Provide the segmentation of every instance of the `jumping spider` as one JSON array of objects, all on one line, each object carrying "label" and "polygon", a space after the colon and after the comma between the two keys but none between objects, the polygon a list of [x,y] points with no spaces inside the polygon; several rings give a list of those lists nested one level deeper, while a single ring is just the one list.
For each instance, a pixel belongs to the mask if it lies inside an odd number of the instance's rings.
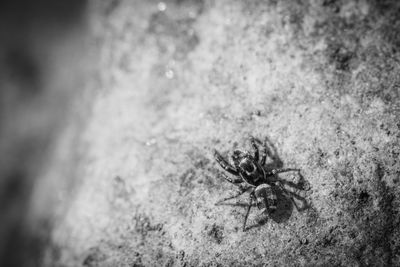
[{"label": "jumping spider", "polygon": [[[259,154],[259,150],[256,141],[253,137],[249,137],[254,152],[253,156],[249,151],[244,151],[235,149],[231,157],[231,164],[226,161],[217,150],[214,150],[214,157],[215,159],[223,169],[236,177],[231,178],[222,172],[222,176],[229,182],[239,187],[239,191],[235,195],[222,199],[215,204],[218,205],[224,201],[235,198],[241,195],[251,189],[250,194],[250,199],[244,220],[243,227],[244,232],[246,229],[246,223],[254,200],[259,209],[270,214],[277,210],[278,199],[276,192],[276,187],[280,188],[284,192],[288,191],[297,197],[296,193],[289,190],[283,185],[284,181],[281,181],[277,176],[278,173],[293,171],[300,172],[300,169],[284,168],[286,169],[274,168],[265,166],[267,156],[273,159],[268,148],[266,139],[264,142],[260,159]],[[292,198],[290,198],[296,207],[300,210]]]}]

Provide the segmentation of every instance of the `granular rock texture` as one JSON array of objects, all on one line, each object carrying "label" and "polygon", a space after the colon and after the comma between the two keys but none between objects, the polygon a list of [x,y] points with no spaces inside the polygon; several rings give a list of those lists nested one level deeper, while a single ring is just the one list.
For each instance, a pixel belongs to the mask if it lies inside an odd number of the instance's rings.
[{"label": "granular rock texture", "polygon": [[[64,194],[52,226],[50,243],[43,257],[43,265],[56,266],[400,266],[400,142],[400,34],[400,3],[396,1],[224,1],[189,0],[160,2],[150,1],[115,1],[94,2],[92,6],[93,48],[99,56],[91,112],[81,136],[83,151],[72,193]],[[241,228],[248,198],[246,194],[227,205],[215,206],[216,201],[233,193],[235,188],[221,177],[222,170],[211,156],[214,147],[226,156],[235,149],[248,146],[249,134],[261,140],[268,138],[274,146],[275,156],[268,161],[269,166],[299,168],[301,176],[291,173],[280,174],[280,178],[293,183],[300,180],[308,185],[302,193],[307,207],[299,210],[284,192],[278,197],[279,216],[264,216],[255,207],[249,215],[250,230],[243,232]]]}]

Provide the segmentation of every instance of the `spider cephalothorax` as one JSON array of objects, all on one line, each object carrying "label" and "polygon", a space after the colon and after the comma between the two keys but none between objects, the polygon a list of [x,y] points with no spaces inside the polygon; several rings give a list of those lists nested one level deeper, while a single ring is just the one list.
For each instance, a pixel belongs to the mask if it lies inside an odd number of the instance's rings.
[{"label": "spider cephalothorax", "polygon": [[250,195],[250,201],[243,225],[243,230],[246,230],[246,223],[253,201],[255,201],[259,209],[263,211],[272,212],[277,209],[277,197],[276,192],[274,189],[275,186],[281,186],[280,181],[274,176],[278,173],[290,171],[300,171],[297,169],[266,169],[264,167],[268,151],[266,143],[264,143],[264,148],[260,159],[259,155],[259,151],[254,138],[250,136],[250,141],[254,151],[254,155],[247,151],[235,150],[231,156],[232,164],[228,163],[220,154],[218,151],[214,150],[214,158],[224,170],[235,176],[233,179],[224,174],[223,177],[229,182],[238,185],[240,190],[236,195],[226,198],[216,203],[237,197],[247,191],[251,188]]},{"label": "spider cephalothorax", "polygon": [[257,159],[252,156],[248,151],[235,150],[232,155],[232,159],[233,165],[236,169],[243,180],[247,183],[251,185],[257,185],[261,183],[266,179],[264,169],[260,165]]}]

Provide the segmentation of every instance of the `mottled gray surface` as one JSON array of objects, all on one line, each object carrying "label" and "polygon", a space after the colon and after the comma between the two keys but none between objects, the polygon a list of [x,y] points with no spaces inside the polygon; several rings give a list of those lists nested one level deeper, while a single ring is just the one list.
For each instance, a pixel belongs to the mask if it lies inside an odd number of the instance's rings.
[{"label": "mottled gray surface", "polygon": [[[81,136],[84,149],[73,192],[62,197],[44,261],[49,266],[269,266],[400,266],[399,188],[400,86],[399,48],[400,5],[395,1],[193,1],[105,1],[92,5],[93,51],[98,54],[98,68],[93,85],[95,91],[91,115]],[[216,148],[225,155],[236,147],[244,147],[249,133],[260,139],[268,137],[276,148],[275,165],[300,168],[302,176],[310,185],[310,190],[304,192],[309,208],[303,211],[296,210],[288,198],[280,195],[280,217],[260,219],[257,209],[253,209],[248,223],[254,227],[244,233],[241,229],[245,208],[241,206],[213,206],[217,200],[233,192],[234,187],[220,177],[221,170],[213,160],[211,150]],[[300,178],[290,173],[281,175],[282,179],[292,181]],[[53,165],[49,173],[57,172],[57,165]],[[246,194],[238,201],[247,202]]]}]

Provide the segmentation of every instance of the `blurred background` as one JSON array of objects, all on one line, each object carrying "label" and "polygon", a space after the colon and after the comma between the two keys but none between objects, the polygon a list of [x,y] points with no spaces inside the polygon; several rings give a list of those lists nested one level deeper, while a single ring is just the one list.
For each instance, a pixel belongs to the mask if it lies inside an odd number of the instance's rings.
[{"label": "blurred background", "polygon": [[[66,144],[61,155],[55,156],[57,144],[63,135],[76,131],[83,109],[83,98],[88,68],[84,66],[90,61],[85,39],[88,33],[87,12],[87,3],[83,1],[69,1],[64,3],[43,0],[39,1],[0,1],[0,114],[0,149],[1,153],[0,168],[0,266],[41,266],[40,261],[44,247],[48,244],[55,207],[60,189],[72,185],[75,158],[74,154],[76,150],[72,143]],[[66,165],[56,169],[57,173],[49,179],[46,171],[47,167],[61,161]]]}]

